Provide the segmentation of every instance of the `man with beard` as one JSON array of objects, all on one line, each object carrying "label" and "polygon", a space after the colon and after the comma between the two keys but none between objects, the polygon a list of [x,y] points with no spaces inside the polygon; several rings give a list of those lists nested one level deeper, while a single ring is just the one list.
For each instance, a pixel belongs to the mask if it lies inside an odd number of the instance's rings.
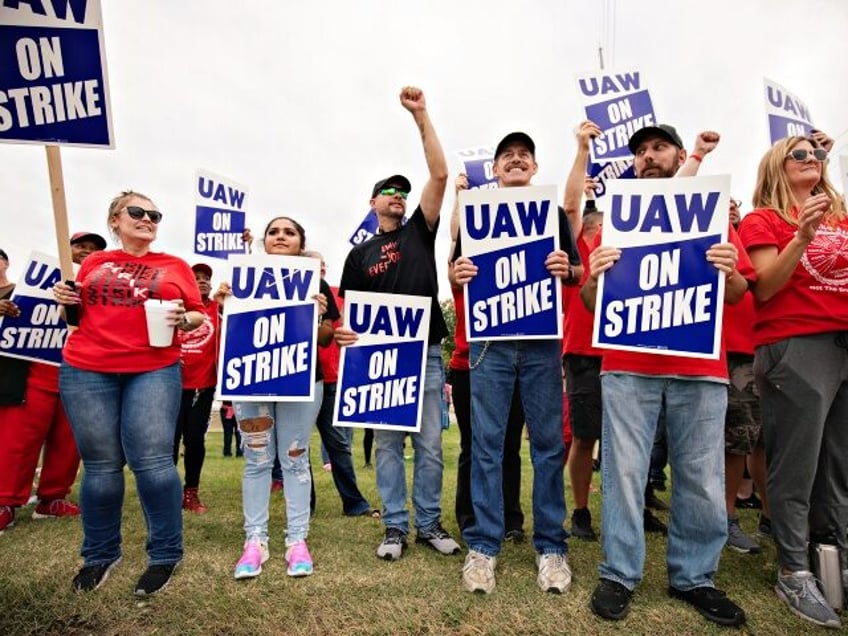
[{"label": "man with beard", "polygon": [[[448,175],[447,165],[442,148],[428,114],[423,90],[413,87],[403,87],[400,96],[401,105],[411,113],[421,137],[429,178],[422,191],[420,202],[407,223],[403,223],[411,183],[405,176],[396,174],[380,180],[372,187],[370,205],[378,217],[379,229],[375,236],[352,249],[345,261],[339,292],[343,298],[348,290],[426,296],[432,299],[420,432],[410,434],[414,455],[412,500],[415,510],[416,541],[447,555],[458,553],[461,549],[441,525],[441,504],[443,469],[441,435],[444,377],[440,342],[449,333],[438,300],[438,284],[435,260],[435,242]],[[376,430],[376,480],[383,506],[384,539],[376,550],[377,557],[387,560],[401,559],[409,529],[404,454],[405,431]],[[341,346],[352,344],[359,336],[343,325],[335,330],[336,342]]]},{"label": "man with beard", "polygon": [[[664,406],[674,490],[669,525],[667,559],[670,596],[688,603],[709,620],[722,625],[742,625],[745,620],[745,612],[714,587],[713,579],[727,534],[723,486],[724,418],[727,400],[727,367],[723,347],[720,359],[710,360],[606,349],[602,363],[602,464],[604,468],[602,527],[604,560],[599,569],[601,579],[590,600],[593,611],[604,619],[619,620],[627,614],[634,589],[642,577],[645,555],[643,508],[651,449],[660,413]],[[678,133],[671,125],[649,126],[636,131],[629,142],[637,178],[665,178],[694,175],[705,155],[716,147],[719,134],[705,131],[696,138],[695,151],[688,157]],[[713,245],[704,256],[725,276],[725,303],[738,302],[756,275],[734,230],[729,227],[728,242]],[[618,261],[622,250],[603,244],[592,251],[589,264],[591,274],[580,292],[588,309],[594,310],[599,275]]]}]

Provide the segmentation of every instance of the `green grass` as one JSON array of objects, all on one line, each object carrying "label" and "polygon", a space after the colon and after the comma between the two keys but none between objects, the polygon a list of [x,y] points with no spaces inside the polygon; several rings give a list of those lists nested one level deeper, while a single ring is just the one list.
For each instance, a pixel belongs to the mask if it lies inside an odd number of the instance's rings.
[{"label": "green grass", "polygon": [[[49,634],[208,634],[215,635],[308,634],[345,635],[448,634],[460,635],[505,634],[699,634],[720,632],[685,605],[667,598],[664,558],[665,539],[649,536],[645,579],[636,592],[629,617],[618,623],[601,622],[587,608],[602,553],[599,544],[570,541],[573,588],[564,596],[542,594],[535,585],[534,553],[530,544],[506,545],[498,561],[497,588],[491,596],[469,595],[459,585],[463,556],[445,557],[412,542],[402,561],[388,564],[373,555],[383,533],[380,523],[368,518],[343,518],[331,476],[320,468],[317,444],[312,448],[319,505],[311,523],[310,546],[315,562],[315,575],[300,580],[286,577],[283,555],[284,510],[281,497],[273,496],[270,532],[272,557],[257,580],[235,581],[231,575],[243,543],[240,484],[242,460],[221,457],[221,432],[210,432],[207,442],[208,454],[202,478],[202,499],[211,509],[205,516],[185,515],[185,559],[168,589],[149,600],[139,602],[131,592],[145,565],[143,522],[132,479],[129,475],[123,522],[124,558],[103,588],[91,594],[72,594],[70,582],[79,567],[80,524],[74,520],[30,521],[31,508],[19,509],[16,525],[0,537],[0,635]],[[796,634],[815,629],[794,616],[778,602],[772,590],[775,562],[774,547],[768,543],[760,556],[724,552],[716,582],[748,611],[748,634]],[[456,534],[453,510],[458,434],[454,425],[445,436],[444,522]],[[361,433],[357,432],[354,453],[360,486],[373,505],[378,503],[373,471],[362,470]],[[528,531],[532,474],[529,460],[525,460],[522,491]],[[743,511],[743,526],[752,531],[757,521],[754,511]],[[590,499],[596,523],[599,517],[600,494]]]}]

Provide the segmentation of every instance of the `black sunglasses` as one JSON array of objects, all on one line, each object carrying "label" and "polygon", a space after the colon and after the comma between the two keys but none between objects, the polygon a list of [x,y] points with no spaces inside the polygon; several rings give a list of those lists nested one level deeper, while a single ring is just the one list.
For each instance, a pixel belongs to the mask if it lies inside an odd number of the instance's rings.
[{"label": "black sunglasses", "polygon": [[131,218],[137,220],[141,220],[146,214],[153,224],[158,224],[162,218],[162,213],[155,210],[146,210],[137,206],[126,206],[126,211]]},{"label": "black sunglasses", "polygon": [[823,162],[827,159],[828,154],[826,150],[822,148],[814,148],[811,152],[803,148],[795,148],[787,156],[787,158],[791,158],[796,161],[801,162],[806,161],[809,155],[812,154],[812,156],[816,161]]}]

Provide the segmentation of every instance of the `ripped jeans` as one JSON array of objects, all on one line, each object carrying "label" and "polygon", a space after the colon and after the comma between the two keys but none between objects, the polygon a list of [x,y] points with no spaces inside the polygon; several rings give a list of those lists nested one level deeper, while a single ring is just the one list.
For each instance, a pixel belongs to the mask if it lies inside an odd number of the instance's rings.
[{"label": "ripped jeans", "polygon": [[287,526],[286,545],[291,545],[307,537],[309,528],[311,482],[308,447],[309,440],[323,396],[323,382],[317,382],[315,386],[315,399],[310,402],[234,402],[233,406],[241,434],[245,460],[242,488],[245,533],[247,538],[256,537],[266,543],[268,539],[268,529],[270,494],[274,456],[278,455],[284,476]]}]

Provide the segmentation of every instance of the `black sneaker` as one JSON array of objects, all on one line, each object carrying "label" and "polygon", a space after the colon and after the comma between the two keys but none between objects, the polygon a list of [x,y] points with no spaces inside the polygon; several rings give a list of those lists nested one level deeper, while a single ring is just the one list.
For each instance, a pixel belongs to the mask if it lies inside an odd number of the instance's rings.
[{"label": "black sneaker", "polygon": [[691,605],[703,616],[708,620],[724,626],[738,626],[745,623],[746,617],[743,610],[726,596],[724,592],[713,587],[703,586],[684,591],[672,587],[668,589],[669,596],[683,601]]},{"label": "black sneaker", "polygon": [[757,533],[759,537],[765,537],[772,538],[772,532],[771,519],[767,517],[760,513],[758,524],[758,529]]},{"label": "black sneaker", "polygon": [[571,535],[577,538],[589,541],[597,541],[597,535],[591,524],[591,511],[587,508],[578,508],[573,511],[572,516],[572,526],[570,532]]},{"label": "black sneaker", "polygon": [[663,522],[654,515],[651,512],[648,508],[644,508],[644,529],[646,532],[659,533],[664,535],[668,535],[668,528]]},{"label": "black sneaker", "polygon": [[428,528],[424,529],[419,529],[416,534],[416,543],[427,545],[442,554],[447,555],[458,554],[461,550],[459,545],[442,526],[441,523],[438,522]]},{"label": "black sneaker", "polygon": [[113,568],[120,563],[122,557],[119,557],[110,563],[82,567],[74,578],[72,584],[73,588],[75,592],[89,592],[98,589],[105,582]]},{"label": "black sneaker", "polygon": [[609,620],[619,620],[624,618],[628,612],[633,592],[620,583],[609,579],[601,578],[592,595],[590,605],[593,612],[602,618]]},{"label": "black sneaker", "polygon": [[376,551],[377,557],[382,559],[391,561],[400,559],[407,546],[406,535],[401,529],[394,527],[387,527],[385,533],[384,539],[378,547]]},{"label": "black sneaker", "polygon": [[754,492],[748,498],[744,499],[736,498],[735,505],[736,509],[762,509],[762,502]]},{"label": "black sneaker", "polygon": [[178,563],[173,564],[153,565],[149,566],[140,578],[136,586],[135,595],[141,597],[152,595],[157,593],[164,589],[170,581]]},{"label": "black sneaker", "polygon": [[526,539],[525,532],[520,528],[512,529],[505,532],[504,539],[505,542],[511,542],[517,544],[523,543]]}]

